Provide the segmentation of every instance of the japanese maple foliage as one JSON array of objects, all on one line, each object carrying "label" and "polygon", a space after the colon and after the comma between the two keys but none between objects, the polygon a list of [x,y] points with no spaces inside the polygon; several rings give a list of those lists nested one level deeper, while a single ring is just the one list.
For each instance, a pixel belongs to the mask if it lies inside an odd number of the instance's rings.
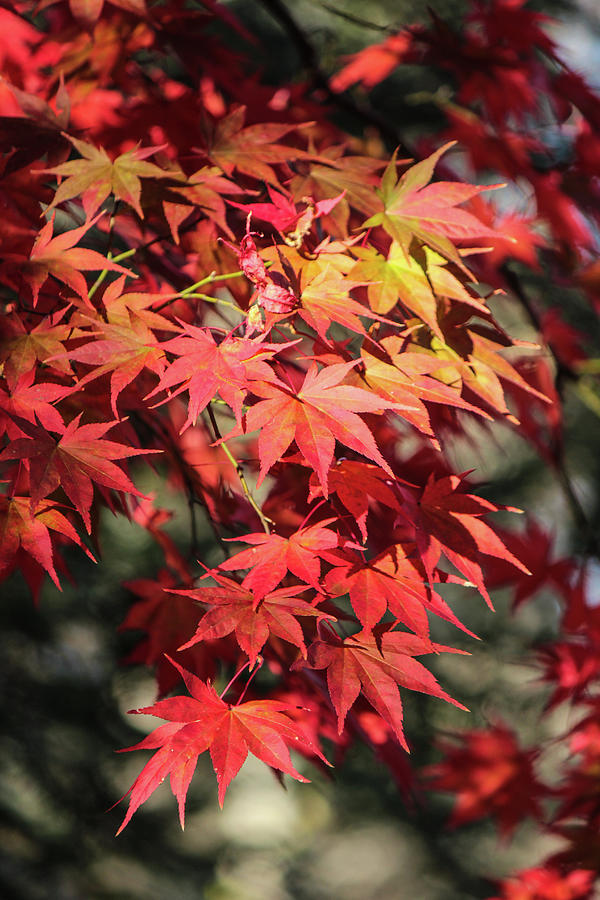
[{"label": "japanese maple foliage", "polygon": [[[332,76],[325,105],[309,81],[280,90],[252,74],[251,59],[229,49],[228,34],[251,45],[253,37],[225,3],[140,0],[19,0],[0,9],[0,53],[7,74],[0,85],[2,165],[0,379],[0,576],[20,568],[37,599],[45,574],[58,586],[65,546],[96,547],[101,509],[130,517],[149,532],[165,560],[160,572],[142,572],[129,587],[134,600],[122,627],[146,633],[129,658],[155,670],[159,700],[139,711],[166,721],[136,746],[154,752],[130,789],[129,807],[119,832],[168,774],[183,826],[186,795],[200,754],[212,757],[220,804],[248,754],[302,782],[309,765],[290,757],[290,748],[321,768],[354,740],[366,741],[402,780],[411,737],[403,719],[403,698],[424,693],[465,710],[428,669],[430,657],[466,653],[475,636],[443,596],[449,582],[491,606],[490,587],[509,583],[519,604],[548,581],[564,603],[564,638],[541,652],[554,703],[573,697],[587,711],[569,737],[574,755],[552,821],[543,804],[556,795],[534,772],[536,752],[523,750],[505,726],[470,732],[433,770],[433,786],[457,794],[454,826],[491,813],[506,835],[530,814],[567,840],[565,852],[502,887],[506,898],[587,897],[595,877],[591,823],[600,823],[597,782],[599,751],[596,698],[600,625],[576,560],[552,561],[551,536],[533,522],[516,535],[504,523],[520,511],[482,497],[476,472],[457,471],[452,441],[501,423],[525,436],[563,480],[561,399],[555,376],[575,378],[588,358],[576,330],[563,331],[560,311],[538,315],[509,262],[516,259],[536,270],[540,246],[557,279],[577,281],[597,309],[597,279],[590,275],[600,210],[581,183],[598,174],[600,103],[579,76],[562,63],[542,17],[517,0],[476,3],[458,42],[443,22],[404,29],[367,48]],[[354,85],[368,91],[404,64],[435,64],[451,73],[457,85],[440,133],[417,140],[412,158],[342,132],[330,115],[339,94]],[[548,151],[524,126],[538,114],[534,82],[559,126],[570,116],[574,156],[566,168],[534,165]],[[170,515],[135,485],[144,466],[181,493],[189,510],[189,547],[177,547],[163,527]],[[501,214],[493,201],[506,179],[527,181],[537,204],[536,215]],[[540,342],[522,341],[507,333],[493,311],[509,295],[525,306]],[[455,628],[457,648],[439,643],[430,636],[436,618]],[[217,561],[199,558],[198,530],[213,534]],[[475,184],[482,168],[494,172],[493,184]]]}]

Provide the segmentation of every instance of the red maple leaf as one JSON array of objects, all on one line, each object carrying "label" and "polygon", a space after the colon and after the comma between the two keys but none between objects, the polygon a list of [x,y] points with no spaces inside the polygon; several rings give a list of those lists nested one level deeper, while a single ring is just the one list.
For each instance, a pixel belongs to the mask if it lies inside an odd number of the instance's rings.
[{"label": "red maple leaf", "polygon": [[344,91],[353,84],[359,82],[367,88],[372,88],[388,77],[394,69],[412,55],[413,37],[409,30],[405,30],[389,36],[381,43],[373,44],[366,47],[358,53],[349,57],[347,64],[330,79],[330,87],[335,93]]},{"label": "red maple leaf", "polygon": [[[341,459],[334,464],[329,472],[329,491],[337,495],[338,499],[358,525],[364,542],[367,538],[366,518],[372,501],[376,501],[391,509],[398,509],[400,501],[393,488],[394,483],[384,471],[371,464],[345,459]],[[309,500],[322,493],[316,476],[311,475]]]},{"label": "red maple leaf", "polygon": [[57,573],[54,566],[52,541],[50,530],[63,535],[83,549],[92,561],[93,558],[68,520],[50,501],[42,500],[38,505],[36,512],[32,514],[30,498],[17,496],[9,497],[0,495],[0,576],[4,577],[10,569],[19,550],[24,551],[46,570],[56,585],[60,589]]},{"label": "red maple leaf", "polygon": [[204,682],[172,661],[184,680],[191,696],[178,696],[159,701],[153,705],[132,712],[154,715],[169,722],[161,726],[138,744],[126,749],[158,749],[156,753],[144,767],[127,794],[131,795],[127,813],[117,833],[124,829],[137,809],[169,774],[171,788],[178,802],[181,826],[184,827],[184,811],[186,794],[200,754],[209,749],[219,787],[218,797],[221,807],[228,786],[243,764],[249,752],[274,768],[302,782],[309,781],[292,766],[288,748],[293,747],[326,762],[318,747],[285,712],[293,708],[288,703],[271,700],[249,701],[233,706],[225,702],[209,683]]},{"label": "red maple leaf", "polygon": [[33,368],[29,372],[25,372],[16,381],[10,391],[6,392],[0,383],[0,434],[6,432],[10,440],[24,436],[23,430],[17,425],[20,417],[33,424],[39,422],[46,430],[63,431],[64,423],[59,411],[51,404],[69,393],[71,389],[62,385],[49,382],[33,383],[37,369]]},{"label": "red maple leaf", "polygon": [[28,256],[14,253],[7,253],[4,257],[10,268],[16,268],[31,288],[33,305],[37,304],[40,289],[50,275],[67,285],[86,302],[89,303],[87,285],[82,272],[106,270],[119,272],[131,276],[131,272],[94,250],[74,247],[97,221],[98,216],[79,227],[52,237],[54,216],[45,224],[39,233]]},{"label": "red maple leaf", "polygon": [[152,397],[161,391],[179,385],[173,393],[169,393],[167,400],[188,388],[190,399],[187,418],[182,430],[194,423],[201,412],[217,392],[233,410],[237,420],[241,421],[242,405],[247,392],[254,389],[254,382],[276,380],[276,376],[266,361],[290,344],[263,344],[263,335],[253,339],[228,336],[218,345],[209,329],[185,325],[186,334],[171,339],[159,345],[161,349],[177,356],[165,372],[157,386],[147,397]]},{"label": "red maple leaf", "polygon": [[302,629],[297,620],[298,616],[333,618],[295,596],[309,589],[307,585],[296,585],[257,595],[234,581],[213,571],[210,575],[217,581],[218,587],[202,587],[192,590],[175,589],[177,593],[191,598],[210,607],[201,619],[193,637],[179,649],[186,649],[201,641],[217,639],[234,632],[241,649],[247,654],[252,666],[271,633],[298,647],[305,657],[306,651]]},{"label": "red maple leaf", "polygon": [[594,870],[577,868],[565,873],[555,866],[545,866],[523,870],[516,875],[502,881],[500,886],[502,894],[494,897],[488,900],[590,900],[596,875]]},{"label": "red maple leaf", "polygon": [[[140,579],[123,584],[126,588],[139,598],[130,608],[118,630],[140,630],[146,635],[125,658],[125,663],[139,663],[155,668],[159,696],[164,696],[176,687],[179,677],[167,658],[167,654],[174,654],[194,630],[198,622],[198,607],[190,597],[183,596],[168,590],[176,585],[175,579],[168,572],[161,570],[155,579]],[[232,653],[228,653],[222,640],[217,653],[213,642],[207,641],[182,652],[179,658],[182,664],[194,669],[199,678],[208,679],[215,677],[217,658],[235,663],[238,653],[237,645],[231,641]]]},{"label": "red maple leaf", "polygon": [[219,565],[219,569],[226,571],[233,571],[241,569],[251,569],[242,582],[243,587],[253,592],[256,598],[263,597],[279,584],[289,571],[317,590],[322,590],[319,581],[321,573],[319,551],[331,549],[338,545],[338,535],[325,526],[337,520],[331,518],[309,527],[300,529],[288,538],[275,534],[254,533],[245,535],[234,540],[254,545],[249,549],[241,551]]},{"label": "red maple leaf", "polygon": [[273,190],[271,186],[267,184],[267,190],[272,203],[262,202],[243,205],[230,200],[231,205],[251,213],[256,219],[270,223],[281,233],[288,231],[294,225],[296,226],[293,232],[286,237],[286,244],[299,247],[303,239],[310,230],[312,223],[321,216],[329,214],[332,210],[343,197],[346,192],[341,192],[337,197],[316,202],[310,197],[303,198],[301,203],[304,208],[297,208],[300,204],[293,201],[290,195]]},{"label": "red maple leaf", "polygon": [[94,367],[77,382],[79,389],[93,380],[106,374],[111,373],[110,386],[111,406],[114,416],[118,419],[117,400],[120,394],[145,368],[161,377],[167,364],[165,354],[150,327],[166,331],[177,331],[177,326],[147,307],[164,300],[164,295],[140,293],[123,293],[124,275],[107,287],[102,298],[106,313],[106,320],[98,314],[94,316],[81,315],[79,322],[83,324],[88,320],[93,331],[83,333],[92,340],[62,355],[67,359],[83,363]]},{"label": "red maple leaf", "polygon": [[132,448],[115,442],[103,439],[103,435],[117,423],[95,423],[80,425],[81,413],[64,430],[58,439],[44,429],[32,427],[29,432],[31,437],[15,439],[0,455],[0,459],[28,460],[31,485],[31,507],[33,512],[44,497],[49,495],[60,486],[79,511],[89,533],[91,529],[90,509],[93,498],[93,484],[141,496],[124,471],[110,461],[158,451]]},{"label": "red maple leaf", "polygon": [[342,732],[347,713],[361,692],[375,710],[391,727],[402,746],[408,750],[403,730],[403,709],[398,686],[431,695],[447,701],[461,709],[467,709],[448,695],[440,686],[431,672],[413,657],[420,655],[440,652],[463,653],[459,650],[433,643],[428,639],[408,633],[388,630],[389,626],[380,626],[375,633],[360,632],[343,640],[328,631],[325,638],[312,643],[308,649],[308,660],[295,665],[318,669],[327,669],[327,682],[330,696],[338,717],[338,731]]},{"label": "red maple leaf", "polygon": [[530,815],[539,820],[542,814],[539,800],[545,795],[546,790],[536,777],[534,771],[535,750],[524,751],[520,748],[513,732],[501,723],[481,730],[474,730],[464,734],[460,745],[445,743],[441,746],[445,756],[443,762],[426,768],[426,774],[433,779],[431,787],[436,790],[452,792],[456,797],[456,803],[450,822],[451,826],[456,826],[491,815],[497,819],[500,829],[507,837],[525,817]]},{"label": "red maple leaf", "polygon": [[494,530],[480,519],[484,514],[504,508],[519,513],[513,508],[497,506],[483,498],[459,490],[462,480],[462,476],[450,475],[437,479],[431,474],[417,505],[406,495],[407,504],[399,511],[412,522],[417,524],[416,541],[427,571],[433,581],[433,569],[442,551],[448,559],[480,592],[489,606],[493,608],[485,585],[480,562],[481,554],[505,560],[521,571],[528,575],[530,571],[506,547]]},{"label": "red maple leaf", "polygon": [[63,374],[72,374],[71,366],[65,358],[55,359],[64,353],[64,341],[74,335],[79,337],[78,330],[67,324],[60,324],[65,311],[61,311],[58,315],[45,317],[35,327],[28,331],[24,323],[17,315],[3,316],[0,325],[1,336],[0,341],[0,362],[4,363],[3,373],[11,389],[20,377],[31,370],[38,363],[42,363]]},{"label": "red maple leaf", "polygon": [[[312,364],[305,377],[302,387],[296,393],[281,382],[271,384],[259,383],[252,386],[252,392],[263,398],[249,409],[245,418],[245,430],[249,432],[260,429],[258,444],[260,463],[259,485],[273,465],[278,462],[293,440],[310,465],[316,472],[325,494],[327,495],[328,470],[333,458],[336,439],[346,446],[375,461],[393,478],[393,472],[382,456],[370,430],[356,412],[377,412],[396,407],[394,403],[378,397],[363,389],[340,383],[356,362],[331,364],[319,372],[316,364]],[[239,434],[235,428],[231,435]]]},{"label": "red maple leaf", "polygon": [[354,610],[365,632],[369,633],[388,611],[400,622],[407,626],[426,641],[429,637],[428,611],[452,623],[472,635],[458,620],[447,604],[427,583],[427,576],[420,560],[414,557],[414,545],[407,547],[395,543],[368,562],[357,556],[339,554],[339,561],[329,558],[336,565],[326,576],[325,587],[332,596],[338,596],[348,593]]}]

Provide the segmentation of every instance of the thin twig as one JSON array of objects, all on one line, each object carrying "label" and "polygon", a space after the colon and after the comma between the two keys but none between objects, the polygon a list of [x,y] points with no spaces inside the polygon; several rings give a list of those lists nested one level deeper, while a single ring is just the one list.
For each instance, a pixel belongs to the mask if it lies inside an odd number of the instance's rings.
[{"label": "thin twig", "polygon": [[155,417],[151,419],[144,415],[143,420],[144,425],[156,434],[162,436],[178,465],[184,484],[190,518],[190,540],[189,559],[197,559],[198,549],[198,542],[197,525],[195,515],[195,506],[200,505],[204,511],[214,535],[227,558],[230,554],[230,546],[224,539],[211,515],[207,504],[202,495],[197,493],[188,469],[191,468],[187,462],[178,444],[166,424]]},{"label": "thin twig", "polygon": [[227,445],[223,440],[210,402],[206,408],[215,436],[215,440],[219,441],[222,448],[225,454],[236,471],[244,494],[247,500],[257,515],[265,532],[270,535],[270,525],[274,524],[273,520],[265,515],[253,496],[248,486],[242,465],[236,459]]}]

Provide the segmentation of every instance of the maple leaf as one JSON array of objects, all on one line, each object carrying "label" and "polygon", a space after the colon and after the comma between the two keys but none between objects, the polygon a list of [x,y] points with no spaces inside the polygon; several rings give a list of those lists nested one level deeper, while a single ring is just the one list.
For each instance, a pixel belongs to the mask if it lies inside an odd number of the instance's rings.
[{"label": "maple leaf", "polygon": [[6,392],[0,382],[0,434],[5,431],[10,439],[25,435],[17,422],[21,418],[35,425],[37,420],[45,429],[62,431],[64,425],[62,417],[58,411],[52,404],[69,393],[71,389],[62,385],[46,382],[34,384],[35,367],[28,372],[24,373],[16,382],[10,391]]},{"label": "maple leaf", "polygon": [[386,259],[372,247],[363,248],[357,247],[353,251],[359,260],[349,275],[368,285],[367,291],[371,308],[378,313],[387,313],[399,302],[428,325],[435,334],[442,338],[442,334],[437,318],[437,295],[460,301],[487,315],[489,311],[485,305],[470,295],[462,284],[448,269],[444,258],[427,247],[423,248],[420,258],[413,254],[408,256],[396,242],[392,242]]},{"label": "maple leaf", "polygon": [[62,374],[72,375],[72,368],[66,359],[55,359],[64,353],[64,342],[71,336],[79,337],[79,330],[72,326],[60,322],[63,313],[58,316],[46,317],[29,331],[17,315],[3,317],[0,326],[2,333],[0,340],[0,362],[4,363],[3,374],[11,389],[21,377],[32,370],[38,362],[48,365]]},{"label": "maple leaf", "polygon": [[510,563],[499,558],[491,558],[486,567],[486,585],[489,589],[510,584],[515,591],[513,604],[515,608],[532,597],[545,585],[553,586],[559,593],[567,584],[569,595],[573,592],[573,576],[576,571],[576,564],[569,558],[554,559],[554,535],[542,527],[532,518],[528,518],[525,531],[518,533],[496,529],[503,542],[514,556],[527,564],[530,574],[518,574]]},{"label": "maple leaf", "polygon": [[[183,183],[180,185],[176,183],[170,184],[162,196],[163,210],[175,242],[179,244],[179,227],[192,210],[201,209],[209,219],[216,223],[223,232],[233,240],[234,236],[226,221],[226,210],[223,194],[233,195],[247,193],[242,188],[223,176],[221,170],[214,166],[203,166],[186,179],[182,171],[180,176]],[[175,183],[177,177],[177,171],[169,171]]]},{"label": "maple leaf", "polygon": [[[366,520],[370,505],[370,500],[374,500],[391,509],[398,509],[399,499],[393,488],[394,482],[390,480],[387,474],[374,465],[353,460],[341,459],[336,462],[329,471],[328,482],[330,492],[336,494],[339,500],[358,525],[364,542],[368,536]],[[309,501],[322,492],[315,476],[311,474]]]},{"label": "maple leaf", "polygon": [[338,559],[332,556],[327,560],[336,566],[325,577],[325,588],[333,597],[348,593],[354,610],[362,626],[364,634],[368,634],[388,611],[400,622],[404,624],[425,640],[429,639],[429,628],[427,610],[451,622],[473,636],[457,619],[443,599],[428,585],[426,575],[420,560],[414,558],[414,545],[405,547],[396,543],[367,562],[357,556],[345,556],[340,553]]},{"label": "maple leaf", "polygon": [[4,254],[5,261],[16,266],[31,289],[34,307],[37,303],[40,289],[50,275],[66,284],[88,304],[88,289],[82,271],[93,271],[104,270],[115,271],[134,277],[133,273],[94,250],[74,247],[96,222],[100,214],[81,226],[52,237],[54,216],[45,224],[37,236],[29,255],[10,253]]},{"label": "maple leaf", "polygon": [[450,822],[451,826],[456,826],[491,815],[497,818],[500,829],[504,835],[509,836],[520,821],[529,815],[537,819],[541,818],[540,799],[545,795],[545,787],[536,777],[534,771],[535,750],[522,751],[513,732],[504,724],[497,724],[482,730],[474,730],[464,734],[460,745],[444,743],[442,749],[445,755],[445,760],[424,770],[432,780],[431,788],[442,791],[450,791],[456,795],[456,804]]},{"label": "maple leaf", "polygon": [[329,83],[331,88],[335,93],[344,91],[353,84],[359,82],[367,88],[372,88],[388,77],[397,66],[408,59],[413,43],[413,36],[408,29],[389,36],[381,43],[373,44],[366,47],[358,53],[351,56],[347,64],[331,78]]},{"label": "maple leaf", "polygon": [[189,393],[188,415],[182,431],[193,423],[217,392],[233,410],[237,421],[241,421],[242,405],[247,392],[254,389],[255,380],[266,382],[277,379],[267,361],[278,352],[296,343],[278,344],[264,343],[264,335],[251,339],[229,335],[218,345],[209,328],[185,325],[186,334],[171,339],[159,345],[161,351],[171,353],[179,357],[167,369],[156,388],[148,395],[147,399],[178,384],[177,388],[163,402],[187,389]]},{"label": "maple leaf", "polygon": [[241,569],[251,569],[242,582],[243,587],[252,592],[257,599],[262,598],[280,583],[289,571],[304,582],[319,591],[321,570],[319,551],[335,548],[338,543],[338,536],[326,526],[337,520],[331,518],[322,521],[315,525],[300,529],[287,538],[273,533],[269,535],[262,533],[247,534],[234,539],[253,545],[250,549],[242,550],[219,565],[221,571],[233,571]]},{"label": "maple leaf", "polygon": [[327,343],[327,332],[332,322],[336,322],[357,333],[365,335],[365,330],[359,316],[376,319],[378,315],[349,297],[350,290],[360,285],[360,282],[351,280],[332,267],[325,265],[317,275],[303,285],[300,298],[299,314],[317,333]]},{"label": "maple leaf", "polygon": [[267,222],[274,226],[278,231],[283,232],[290,228],[299,218],[301,214],[297,209],[295,203],[289,194],[284,194],[279,190],[275,190],[267,183],[267,190],[271,202],[258,202],[250,204],[242,204],[231,201],[231,205],[247,213],[249,212],[258,220]]},{"label": "maple leaf", "polygon": [[143,213],[140,203],[141,191],[141,178],[174,178],[173,173],[164,170],[152,163],[147,162],[146,158],[164,148],[156,147],[138,148],[125,152],[112,161],[104,149],[72,137],[68,138],[82,158],[69,161],[44,171],[48,174],[53,174],[63,178],[48,209],[51,210],[58,205],[79,196],[87,218],[93,216],[108,196],[112,195],[116,201],[127,202],[142,219]]},{"label": "maple leaf", "polygon": [[498,333],[494,334],[484,331],[483,327],[474,326],[467,331],[472,344],[472,349],[467,362],[456,363],[457,370],[461,373],[464,385],[502,414],[510,415],[504,396],[503,383],[513,386],[529,395],[527,399],[530,405],[532,396],[548,406],[551,402],[548,397],[525,379],[513,365],[498,352],[505,349],[507,343],[502,335]]},{"label": "maple leaf", "polygon": [[[356,362],[333,364],[319,371],[316,364],[312,364],[306,375],[302,386],[297,394],[281,382],[276,384],[256,383],[251,390],[263,399],[249,409],[245,416],[246,432],[260,429],[258,443],[260,462],[259,485],[272,465],[276,464],[294,439],[310,466],[315,470],[326,496],[328,471],[334,455],[335,440],[378,463],[392,477],[392,471],[381,455],[371,432],[356,412],[380,412],[398,405],[374,396],[365,389],[339,384]],[[229,436],[239,433],[234,429]]]},{"label": "maple leaf", "polygon": [[209,749],[219,787],[218,796],[221,808],[227,788],[245,761],[249,752],[272,767],[302,782],[309,781],[292,766],[288,748],[292,747],[327,762],[317,746],[286,713],[293,708],[291,704],[272,700],[249,701],[233,706],[225,702],[210,684],[202,681],[172,660],[182,677],[191,696],[178,696],[159,701],[152,706],[132,711],[166,719],[168,724],[161,726],[138,744],[126,750],[157,749],[156,753],[145,766],[126,795],[131,794],[127,813],[117,833],[124,829],[137,809],[169,774],[171,788],[178,802],[180,821],[183,829],[186,794],[200,754]]},{"label": "maple leaf", "polygon": [[397,685],[442,699],[464,710],[464,706],[449,696],[440,686],[431,672],[413,657],[429,653],[449,652],[463,654],[463,651],[433,643],[428,639],[408,633],[388,630],[389,626],[380,626],[375,633],[360,632],[343,640],[328,632],[325,639],[314,641],[308,649],[308,660],[295,664],[296,668],[306,666],[313,669],[327,669],[327,682],[330,696],[338,718],[338,732],[342,732],[347,714],[361,692],[375,710],[391,727],[402,746],[408,751],[403,729],[403,708]]},{"label": "maple leaf", "polygon": [[456,207],[482,192],[499,186],[477,186],[453,182],[439,182],[429,185],[435,165],[440,157],[455,142],[450,142],[428,157],[409,168],[400,179],[396,179],[396,158],[392,158],[382,177],[380,195],[385,210],[376,213],[363,223],[363,227],[382,226],[398,244],[407,257],[414,238],[425,244],[463,269],[465,268],[452,241],[495,237],[495,232],[481,222],[470,213]]},{"label": "maple leaf", "polygon": [[370,216],[377,212],[378,201],[374,191],[379,179],[377,173],[383,167],[379,160],[367,157],[344,155],[346,150],[345,146],[334,146],[326,149],[319,157],[319,161],[313,164],[304,172],[302,162],[298,167],[303,174],[295,175],[290,184],[290,190],[297,203],[307,196],[313,197],[315,201],[332,200],[341,196],[340,200],[325,218],[325,223],[332,221],[343,236],[347,234],[351,208],[357,210],[364,215]]},{"label": "maple leaf", "polygon": [[148,308],[156,302],[164,302],[164,294],[123,293],[125,277],[122,276],[106,288],[102,299],[106,310],[106,319],[82,315],[79,321],[83,324],[87,319],[93,327],[92,340],[64,354],[67,359],[80,362],[95,367],[78,381],[78,389],[106,373],[111,373],[111,406],[114,416],[118,418],[116,403],[120,393],[146,368],[160,377],[164,373],[167,363],[163,350],[149,326],[167,331],[179,330],[171,322]]},{"label": "maple leaf", "polygon": [[271,166],[296,159],[311,158],[307,152],[293,146],[278,143],[280,138],[302,126],[294,124],[264,123],[243,127],[246,116],[246,107],[240,106],[216,123],[212,137],[208,140],[206,153],[210,160],[217,165],[230,177],[235,170],[254,178],[276,186],[280,182]]},{"label": "maple leaf", "polygon": [[28,460],[31,484],[31,507],[33,512],[43,498],[60,486],[79,511],[89,533],[91,529],[90,509],[93,498],[93,484],[141,496],[123,470],[110,461],[158,451],[137,449],[103,439],[103,435],[117,423],[95,423],[80,425],[81,413],[68,424],[58,439],[42,428],[32,427],[28,437],[15,440],[0,454],[0,459]]},{"label": "maple leaf", "polygon": [[448,361],[432,355],[405,349],[402,338],[390,337],[381,339],[377,348],[360,348],[365,367],[365,381],[382,397],[399,404],[398,413],[425,435],[433,437],[430,418],[425,401],[468,410],[489,419],[489,414],[469,403],[460,396],[460,391],[451,384],[446,384],[435,376],[442,373]]},{"label": "maple leaf", "polygon": [[192,590],[177,589],[177,593],[190,597],[210,607],[201,619],[193,637],[178,649],[187,649],[202,641],[218,639],[234,631],[241,649],[248,655],[251,665],[255,663],[258,655],[271,633],[296,646],[306,655],[303,633],[296,616],[332,618],[295,596],[309,589],[308,585],[296,585],[259,595],[230,579],[211,570],[211,577],[217,581],[218,587],[202,587]]},{"label": "maple leaf", "polygon": [[500,885],[502,894],[494,897],[488,900],[560,900],[591,900],[596,874],[592,869],[585,869],[577,868],[565,873],[555,866],[545,866],[527,869],[520,872],[516,875],[502,881]]},{"label": "maple leaf", "polygon": [[[245,205],[230,201],[231,205],[242,210],[250,212],[256,219],[270,223],[282,234],[294,227],[294,231],[284,237],[287,246],[300,247],[303,240],[310,231],[313,222],[322,216],[329,214],[346,193],[342,192],[336,197],[316,202],[310,197],[302,198],[301,204],[295,202],[289,194],[283,194],[280,190],[276,191],[268,184],[267,189],[271,202],[259,202]],[[299,209],[300,204],[304,207]]]},{"label": "maple leaf", "polygon": [[41,500],[34,515],[31,510],[31,502],[29,497],[19,496],[7,497],[0,494],[0,576],[5,578],[20,548],[24,551],[49,574],[56,586],[60,589],[60,585],[53,561],[53,550],[50,529],[64,536],[83,549],[90,559],[94,559],[67,518],[60,512],[51,501]]},{"label": "maple leaf", "polygon": [[493,610],[492,604],[485,585],[480,564],[480,554],[488,555],[505,560],[526,574],[530,574],[526,566],[507,549],[498,535],[480,517],[484,514],[504,508],[516,513],[520,511],[509,507],[500,507],[480,497],[458,491],[462,481],[462,476],[450,475],[437,479],[431,474],[416,507],[411,504],[408,496],[406,505],[400,509],[401,514],[409,516],[410,521],[417,524],[416,543],[431,580],[433,569],[442,550],[449,561],[473,583]]}]

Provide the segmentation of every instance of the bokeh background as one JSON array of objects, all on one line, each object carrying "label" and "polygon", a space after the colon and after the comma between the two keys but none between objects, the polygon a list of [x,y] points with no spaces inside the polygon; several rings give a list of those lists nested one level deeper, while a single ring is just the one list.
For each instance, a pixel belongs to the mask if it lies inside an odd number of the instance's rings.
[{"label": "bokeh background", "polygon": [[[114,750],[138,742],[154,721],[126,712],[155,700],[155,680],[143,667],[121,664],[141,635],[118,630],[133,599],[123,584],[158,572],[157,547],[141,527],[106,513],[102,523],[101,562],[97,567],[74,552],[67,560],[77,588],[65,580],[62,594],[47,583],[36,608],[19,575],[2,584],[0,610],[0,896],[5,900],[198,900],[475,900],[493,894],[491,878],[534,864],[553,848],[528,822],[520,825],[510,842],[500,840],[494,824],[485,820],[455,831],[446,829],[451,798],[432,792],[407,798],[366,747],[355,746],[329,779],[304,764],[310,786],[286,780],[285,791],[265,765],[250,759],[229,791],[223,812],[217,808],[215,779],[208,759],[201,759],[189,794],[186,833],[180,833],[173,796],[164,784],[144,806],[121,836],[114,838],[124,806],[108,810],[129,787],[142,765],[143,754],[119,755]],[[483,640],[458,639],[473,656],[440,660],[435,668],[446,689],[472,709],[470,713],[415,695],[406,698],[411,763],[417,771],[439,759],[435,736],[502,721],[515,729],[524,747],[533,746],[569,728],[568,709],[540,719],[546,696],[533,651],[556,634],[557,604],[551,592],[543,591],[513,614],[509,590],[494,592],[495,615],[472,593],[447,586],[448,598]],[[488,498],[526,508],[555,533],[557,555],[573,549],[573,521],[561,487],[522,439],[500,426],[455,443],[456,471],[474,468]],[[355,2],[351,0],[302,0],[289,5],[316,47],[323,71],[334,72],[342,57],[383,36],[351,17],[400,26],[425,20],[427,12],[420,0]],[[427,97],[445,86],[445,73],[406,66],[372,93],[371,103],[413,138],[440,128],[441,112]],[[568,397],[566,460],[575,490],[595,528],[599,522],[600,420],[574,393]],[[600,87],[600,8],[595,0],[537,5],[559,19],[552,32],[568,62]],[[301,78],[303,61],[264,3],[242,0],[229,4],[260,40],[260,63],[266,80],[277,83]],[[563,294],[537,273],[535,287],[548,305],[561,304],[572,321],[593,339],[596,326],[580,296]],[[187,518],[179,497],[169,492],[159,477],[142,471],[136,484],[174,512],[169,534],[185,545]],[[526,318],[495,308],[498,318],[516,337],[532,337]],[[455,22],[467,5],[456,0],[431,0],[431,9]],[[213,551],[209,529],[200,536],[202,558],[210,564]],[[562,750],[543,756],[549,781]],[[438,640],[458,642],[438,621]],[[341,125],[357,133],[359,124],[341,114]]]}]

